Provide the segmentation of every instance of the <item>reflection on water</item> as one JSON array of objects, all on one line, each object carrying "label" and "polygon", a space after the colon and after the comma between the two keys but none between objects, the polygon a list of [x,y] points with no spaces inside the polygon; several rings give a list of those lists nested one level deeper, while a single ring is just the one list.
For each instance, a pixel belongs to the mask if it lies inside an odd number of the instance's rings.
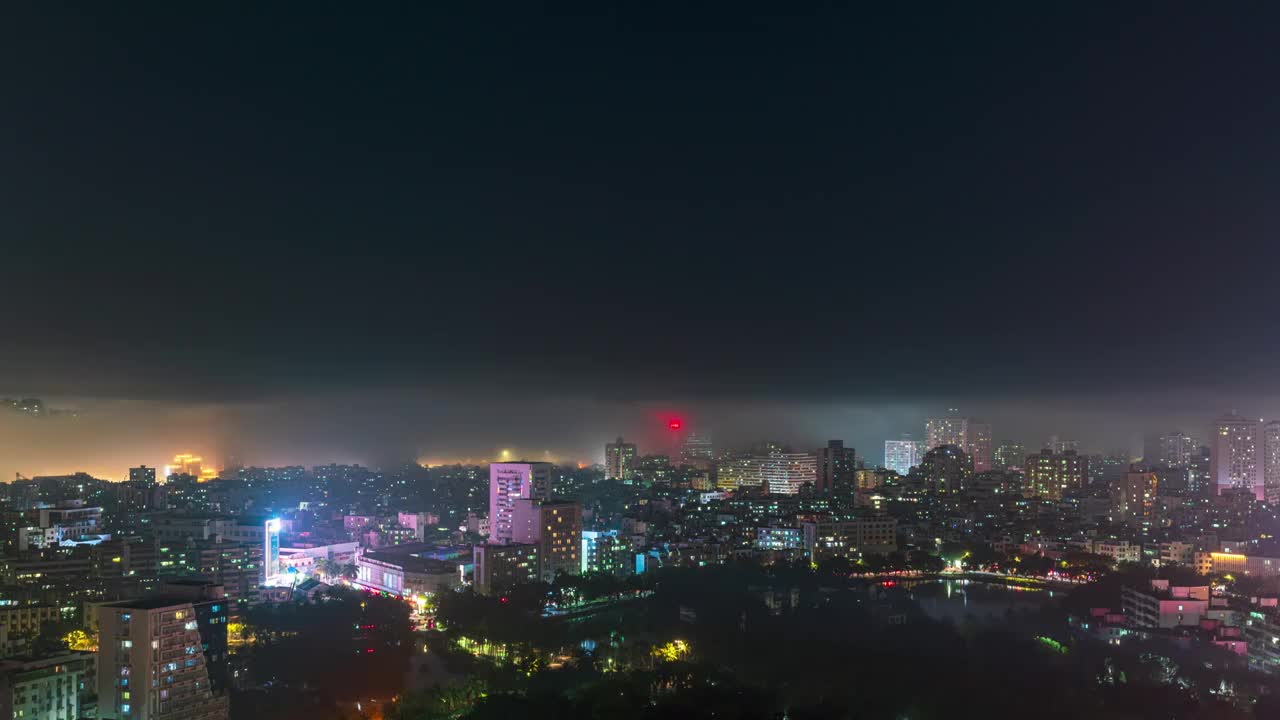
[{"label": "reflection on water", "polygon": [[1018,613],[1037,610],[1061,597],[1063,592],[1040,587],[1029,587],[960,579],[927,579],[902,584],[911,599],[915,601],[927,615],[935,619],[963,620],[967,617],[987,620],[1004,618],[1009,612]]}]

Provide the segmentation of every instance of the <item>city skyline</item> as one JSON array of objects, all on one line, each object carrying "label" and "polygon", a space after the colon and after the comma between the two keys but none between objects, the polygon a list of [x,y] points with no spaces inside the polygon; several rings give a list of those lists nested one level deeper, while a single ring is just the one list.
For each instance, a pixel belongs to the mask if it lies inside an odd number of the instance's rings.
[{"label": "city skyline", "polygon": [[[13,464],[13,453],[3,458],[25,477],[85,472],[103,479],[123,480],[128,468],[141,464],[156,467],[159,474],[186,455],[207,455],[206,473],[241,466],[273,467],[293,465],[358,464],[389,469],[404,463],[431,465],[474,464],[521,460],[585,466],[606,463],[605,446],[617,439],[606,430],[597,434],[606,442],[593,443],[594,437],[567,451],[508,443],[472,448],[470,452],[402,452],[366,453],[357,448],[343,452],[297,449],[283,457],[262,445],[247,453],[244,443],[187,441],[183,438],[204,437],[203,431],[192,429],[181,432],[152,450],[140,450],[138,445],[111,451],[114,462],[85,459],[94,446],[73,434],[66,442],[79,443],[74,453],[55,442],[49,445],[49,452],[64,458],[61,465]],[[760,430],[738,430],[726,434],[710,433],[700,421],[684,421],[679,432],[672,431],[665,414],[625,407],[616,409],[619,425],[631,428],[624,435],[637,446],[636,459],[658,454],[680,460],[680,451],[674,444],[689,436],[710,436],[717,449],[744,452],[763,440],[777,441],[797,452],[815,452],[832,436],[843,435],[847,445],[854,446],[856,436],[864,438],[858,460],[870,468],[884,464],[886,442],[901,440],[903,436],[927,438],[929,417],[911,417],[919,424],[886,425],[875,411],[867,411],[863,423],[841,425],[812,422],[804,433],[796,433],[794,420],[776,424],[777,432],[762,424]],[[976,422],[969,423],[992,434],[985,441],[992,451],[1011,443],[1030,453],[1049,447],[1054,440],[1076,444],[1084,455],[1124,456],[1135,461],[1164,462],[1168,437],[1186,437],[1191,451],[1211,447],[1216,414],[1198,430],[1190,423],[1191,432],[1159,426],[1138,432],[1085,435],[1096,439],[1083,441],[1069,433],[1030,433],[1020,421],[1013,432],[1004,432],[1005,422],[1021,420],[1018,416],[1002,417],[1002,423]],[[56,436],[66,429],[75,432],[88,425],[96,434],[120,424],[108,414],[81,411],[52,422],[0,416],[0,426],[10,429],[9,436],[25,443],[32,438]],[[1256,445],[1258,483],[1264,475],[1262,428],[1273,421],[1255,417],[1259,435]],[[158,428],[173,418],[162,413],[148,421]],[[896,426],[915,430],[881,438],[880,431],[892,435]],[[4,462],[0,462],[6,481],[15,477]],[[1063,424],[1043,419],[1044,428],[1059,428]],[[814,409],[791,409],[801,419]],[[106,445],[120,442],[109,435],[100,440]],[[850,430],[827,432],[825,427],[844,427]],[[929,449],[926,440],[919,440],[922,454]],[[315,444],[324,446],[326,436],[322,433]]]}]

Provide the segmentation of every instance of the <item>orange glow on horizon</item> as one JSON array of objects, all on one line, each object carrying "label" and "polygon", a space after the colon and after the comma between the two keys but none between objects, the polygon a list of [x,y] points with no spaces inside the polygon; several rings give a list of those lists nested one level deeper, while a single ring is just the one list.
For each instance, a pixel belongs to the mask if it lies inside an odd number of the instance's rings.
[{"label": "orange glow on horizon", "polygon": [[508,448],[491,457],[449,457],[427,456],[416,458],[416,464],[425,468],[448,466],[482,466],[498,462],[548,462],[559,465],[575,466],[579,469],[584,469],[594,464],[592,460],[580,460],[558,456],[548,451],[541,453],[541,457],[534,455],[525,455],[513,449]]}]

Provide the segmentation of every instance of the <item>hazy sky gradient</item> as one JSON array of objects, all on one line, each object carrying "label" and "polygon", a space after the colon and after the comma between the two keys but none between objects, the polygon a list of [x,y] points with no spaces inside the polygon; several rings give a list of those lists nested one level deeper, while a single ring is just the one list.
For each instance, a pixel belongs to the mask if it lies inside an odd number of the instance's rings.
[{"label": "hazy sky gradient", "polygon": [[[642,453],[663,453],[674,449],[676,440],[666,426],[666,418],[680,416],[688,430],[710,434],[720,446],[744,446],[756,440],[781,440],[807,451],[831,438],[842,438],[872,464],[880,462],[883,442],[907,431],[922,440],[924,417],[946,406],[920,403],[785,403],[769,401],[620,402],[565,395],[550,399],[536,393],[515,392],[498,397],[483,391],[452,394],[403,389],[395,392],[317,393],[256,403],[192,404],[157,401],[114,401],[62,398],[54,404],[79,409],[79,417],[38,420],[0,414],[0,472],[4,477],[84,471],[110,479],[123,479],[129,466],[143,463],[161,467],[177,452],[199,453],[218,466],[237,459],[243,464],[266,465],[356,462],[388,469],[401,462],[488,461],[507,448],[517,456],[566,462],[599,462],[605,442],[620,434],[640,443]],[[1052,434],[1080,440],[1087,451],[1141,454],[1143,436],[1178,429],[1205,439],[1208,422],[1218,412],[1210,399],[1187,396],[1184,401],[1109,397],[958,404],[961,410],[993,423],[995,442],[1020,442],[1033,449]],[[1280,409],[1280,398],[1269,398],[1268,406]],[[1258,406],[1240,405],[1242,413]]]}]

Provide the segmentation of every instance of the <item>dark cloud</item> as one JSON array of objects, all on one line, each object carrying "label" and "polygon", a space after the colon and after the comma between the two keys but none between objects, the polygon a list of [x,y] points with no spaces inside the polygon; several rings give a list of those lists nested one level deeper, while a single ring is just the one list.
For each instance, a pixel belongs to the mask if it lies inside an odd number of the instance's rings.
[{"label": "dark cloud", "polygon": [[[44,3],[9,9],[0,219],[8,300],[0,305],[0,374],[15,393],[122,399],[171,407],[241,408],[216,424],[247,444],[262,416],[298,423],[297,437],[264,433],[262,457],[303,455],[304,437],[353,438],[340,455],[385,457],[435,443],[476,451],[509,435],[568,454],[593,446],[640,407],[748,408],[752,434],[771,417],[803,435],[826,435],[775,410],[795,406],[836,423],[842,408],[873,408],[894,420],[859,415],[858,427],[896,428],[955,397],[997,408],[1075,399],[1069,413],[1136,414],[1160,397],[1206,396],[1156,418],[1166,422],[1274,388],[1274,211],[1277,54],[1270,7],[1228,13],[1191,4],[1083,8],[1028,5],[912,9],[663,4],[622,11],[596,5],[544,14],[522,5],[472,12],[428,3],[406,8],[56,7]],[[404,391],[451,396],[450,406],[486,419],[510,411],[504,396],[562,408],[563,422],[518,410],[538,431],[476,425],[470,440]],[[271,416],[311,396],[324,412]],[[350,414],[351,397],[377,398],[370,410]],[[363,436],[346,418],[379,417]]]}]

